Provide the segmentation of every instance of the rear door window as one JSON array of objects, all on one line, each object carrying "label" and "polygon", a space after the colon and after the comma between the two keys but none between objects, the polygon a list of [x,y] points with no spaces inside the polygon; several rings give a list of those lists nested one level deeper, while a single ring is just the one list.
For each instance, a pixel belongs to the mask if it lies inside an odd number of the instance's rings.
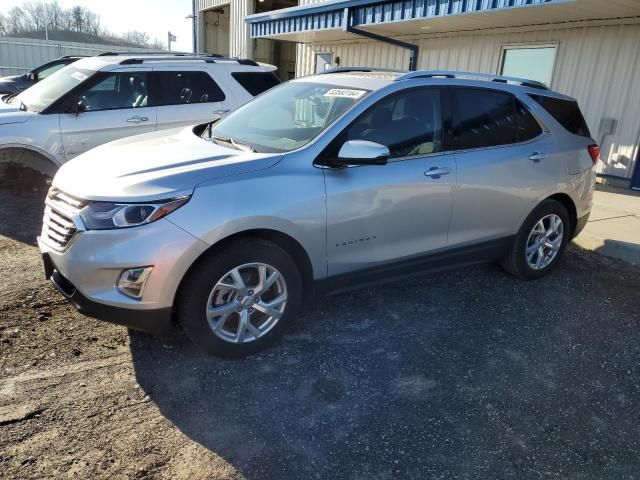
[{"label": "rear door window", "polygon": [[162,71],[154,73],[157,80],[156,84],[158,93],[158,106],[192,104],[219,102],[225,100],[225,95],[222,90],[208,73],[200,71]]},{"label": "rear door window", "polygon": [[497,146],[518,143],[518,132],[514,104],[514,97],[508,93],[478,88],[454,88],[452,92],[455,106],[454,127],[454,141],[457,148],[461,150]]},{"label": "rear door window", "polygon": [[520,142],[531,140],[537,137],[543,133],[541,126],[529,111],[524,104],[517,99],[515,99],[515,108],[517,132],[517,140]]},{"label": "rear door window", "polygon": [[542,95],[534,95],[530,94],[529,96],[542,106],[557,121],[567,130],[571,133],[584,137],[591,138],[590,132],[577,103],[577,102],[568,100],[550,97]]},{"label": "rear door window", "polygon": [[256,96],[271,88],[280,84],[280,80],[271,72],[234,72],[230,74],[245,90],[253,96]]}]

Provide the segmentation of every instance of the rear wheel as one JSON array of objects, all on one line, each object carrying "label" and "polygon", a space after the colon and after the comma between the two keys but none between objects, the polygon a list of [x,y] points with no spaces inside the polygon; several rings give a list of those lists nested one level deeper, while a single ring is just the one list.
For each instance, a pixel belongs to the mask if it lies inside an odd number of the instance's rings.
[{"label": "rear wheel", "polygon": [[543,277],[555,268],[568,242],[571,227],[568,213],[565,207],[560,203],[554,200],[545,200],[526,219],[516,237],[508,253],[502,261],[503,268],[510,273],[522,279],[535,279]]},{"label": "rear wheel", "polygon": [[228,358],[240,357],[260,350],[270,345],[281,336],[287,324],[296,314],[300,306],[302,294],[300,273],[293,259],[277,245],[261,240],[240,240],[208,255],[195,267],[183,284],[177,307],[178,320],[191,340],[210,354]]}]

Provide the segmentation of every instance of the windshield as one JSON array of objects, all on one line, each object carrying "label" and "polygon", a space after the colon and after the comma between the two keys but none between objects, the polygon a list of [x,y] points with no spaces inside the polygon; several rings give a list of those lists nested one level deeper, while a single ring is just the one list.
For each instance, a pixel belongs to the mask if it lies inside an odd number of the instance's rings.
[{"label": "windshield", "polygon": [[18,105],[24,105],[27,111],[39,112],[50,106],[54,102],[95,73],[93,70],[79,69],[72,66],[68,66],[57,71],[28,89],[13,99],[12,102]]},{"label": "windshield", "polygon": [[343,88],[332,85],[303,82],[290,82],[267,92],[218,122],[208,131],[213,140],[230,141],[236,145],[245,146],[257,152],[288,152],[301,147],[311,141],[329,126],[345,111],[366,95],[368,91],[363,89]]}]

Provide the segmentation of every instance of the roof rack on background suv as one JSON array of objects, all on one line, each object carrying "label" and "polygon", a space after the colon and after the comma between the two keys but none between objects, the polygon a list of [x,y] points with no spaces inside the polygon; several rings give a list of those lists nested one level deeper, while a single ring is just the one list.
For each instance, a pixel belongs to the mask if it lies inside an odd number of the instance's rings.
[{"label": "roof rack on background suv", "polygon": [[363,73],[372,72],[400,72],[397,70],[384,68],[368,67],[357,67],[338,67],[330,69],[325,70],[317,73],[318,74],[330,74],[334,73],[357,72],[365,72]]},{"label": "roof rack on background suv", "polygon": [[141,64],[146,62],[169,61],[201,61],[207,63],[230,62],[235,62],[240,65],[259,66],[259,64],[253,60],[240,58],[225,57],[217,54],[180,54],[172,55],[165,52],[164,56],[157,54],[153,54],[148,58],[144,58],[147,54],[132,54],[126,55],[132,58],[127,58],[119,62],[120,65]]},{"label": "roof rack on background suv", "polygon": [[221,54],[205,53],[179,52],[163,51],[104,51],[96,56],[123,56],[152,55],[175,56],[194,56],[217,57],[223,57]]},{"label": "roof rack on background suv", "polygon": [[545,90],[549,89],[544,83],[532,80],[505,76],[472,72],[454,71],[413,71],[396,78],[397,81],[419,78],[465,78],[486,80],[498,83],[507,83],[516,84],[527,87]]}]

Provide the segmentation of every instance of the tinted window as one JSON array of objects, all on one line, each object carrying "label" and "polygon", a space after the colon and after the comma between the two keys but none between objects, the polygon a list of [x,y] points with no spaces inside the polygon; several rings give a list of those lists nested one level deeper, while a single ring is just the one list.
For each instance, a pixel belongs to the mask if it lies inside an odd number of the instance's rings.
[{"label": "tinted window", "polygon": [[145,107],[149,105],[148,90],[148,74],[145,72],[117,72],[113,73],[101,73],[97,75],[82,89],[77,94],[86,111],[95,111]]},{"label": "tinted window", "polygon": [[66,66],[66,63],[57,63],[40,69],[35,71],[37,80],[40,81]]},{"label": "tinted window", "polygon": [[536,101],[566,129],[570,132],[574,134],[589,138],[591,137],[588,127],[580,110],[577,102],[540,95],[529,95]]},{"label": "tinted window", "polygon": [[233,72],[231,75],[247,92],[254,96],[256,96],[265,91],[279,84],[280,82],[278,78],[271,72]]},{"label": "tinted window", "polygon": [[515,99],[516,122],[517,126],[517,140],[520,142],[530,140],[542,134],[542,129],[534,117],[528,110],[519,100]]},{"label": "tinted window", "polygon": [[454,123],[454,129],[457,147],[458,149],[468,149],[504,145],[518,142],[518,132],[514,110],[513,96],[507,93],[480,89],[454,89],[454,97],[457,108],[457,116]]},{"label": "tinted window", "polygon": [[431,88],[429,89],[413,89],[399,93],[381,101],[375,105],[351,125],[346,132],[346,140],[366,140],[385,145],[389,148],[392,158],[429,154],[439,152],[443,150],[442,132],[441,90]]},{"label": "tinted window", "polygon": [[169,72],[157,72],[158,86],[159,96],[158,105],[173,105],[206,103],[223,101],[226,98],[223,92],[210,75],[205,72],[193,71],[169,71]]}]

